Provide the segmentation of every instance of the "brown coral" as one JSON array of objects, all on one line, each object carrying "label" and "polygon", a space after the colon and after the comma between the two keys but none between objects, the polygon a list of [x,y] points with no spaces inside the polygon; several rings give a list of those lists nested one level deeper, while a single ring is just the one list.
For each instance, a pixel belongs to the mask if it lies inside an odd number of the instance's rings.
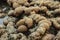
[{"label": "brown coral", "polygon": [[27,27],[24,25],[20,25],[22,26],[19,26],[17,30],[20,32],[23,32],[27,31]]}]

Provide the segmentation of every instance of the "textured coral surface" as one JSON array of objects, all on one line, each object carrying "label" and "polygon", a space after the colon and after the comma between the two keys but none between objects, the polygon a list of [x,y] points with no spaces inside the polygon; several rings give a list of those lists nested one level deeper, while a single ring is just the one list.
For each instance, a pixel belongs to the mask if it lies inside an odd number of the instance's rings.
[{"label": "textured coral surface", "polygon": [[0,0],[0,40],[60,40],[60,1],[58,0]]}]

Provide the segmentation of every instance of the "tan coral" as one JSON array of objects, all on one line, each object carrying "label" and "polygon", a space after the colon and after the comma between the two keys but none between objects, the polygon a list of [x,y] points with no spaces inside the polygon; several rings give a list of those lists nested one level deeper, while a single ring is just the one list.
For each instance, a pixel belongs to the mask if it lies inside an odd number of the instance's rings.
[{"label": "tan coral", "polygon": [[24,9],[25,13],[25,14],[29,14],[32,10],[32,8],[26,8]]},{"label": "tan coral", "polygon": [[50,21],[46,20],[45,19],[45,23],[42,19],[42,21],[38,23],[38,27],[39,26],[36,31],[40,33],[40,34],[44,34],[46,31],[47,29],[48,31],[51,25]]},{"label": "tan coral", "polygon": [[36,6],[35,7],[31,7],[27,8],[24,9],[25,13],[29,13],[33,11],[38,12],[40,9],[40,7]]},{"label": "tan coral", "polygon": [[[45,18],[46,17],[33,13],[35,14],[30,15],[29,17],[36,21],[37,19],[38,18],[39,18],[39,22],[36,23],[38,23],[38,27],[35,32],[39,32],[37,33],[42,34],[40,37],[46,32],[47,29],[48,31],[51,25],[51,22]],[[34,33],[33,31],[32,35]],[[35,35],[37,35],[36,33]],[[41,19],[41,17],[42,17],[42,18]]]},{"label": "tan coral", "polygon": [[56,14],[60,14],[60,7],[59,9],[55,9],[54,12]]},{"label": "tan coral", "polygon": [[38,14],[33,13],[35,14],[31,14],[29,17],[36,21],[38,24],[39,21],[47,19],[45,17]]},{"label": "tan coral", "polygon": [[20,6],[16,8],[15,9],[15,13],[14,14],[15,16],[19,16],[23,11],[25,8],[26,7],[22,6],[24,7]]},{"label": "tan coral", "polygon": [[8,20],[4,20],[3,23],[5,25],[9,24],[8,23]]},{"label": "tan coral", "polygon": [[18,33],[18,35],[20,39],[21,40],[28,40],[26,36],[22,33]]},{"label": "tan coral", "polygon": [[47,35],[43,36],[42,40],[51,40],[55,37],[54,36],[53,34],[45,34]]},{"label": "tan coral", "polygon": [[19,20],[16,24],[17,26],[25,24],[24,25],[26,24],[28,28],[31,28],[33,25],[33,20],[32,19],[28,17],[24,17],[23,19]]},{"label": "tan coral", "polygon": [[28,27],[29,28],[33,26],[33,20],[31,18],[25,17],[24,16],[25,22],[25,23]]},{"label": "tan coral", "polygon": [[55,13],[53,12],[55,11],[47,11],[46,14],[47,15],[51,17],[53,17]]},{"label": "tan coral", "polygon": [[34,32],[29,35],[29,40],[40,40],[41,37],[39,33],[38,32]]},{"label": "tan coral", "polygon": [[20,4],[24,4],[29,0],[18,0],[17,2]]},{"label": "tan coral", "polygon": [[17,0],[7,0],[7,2],[11,7],[11,3],[17,2]]},{"label": "tan coral", "polygon": [[46,32],[46,29],[43,27],[39,27],[36,31],[42,35]]},{"label": "tan coral", "polygon": [[45,6],[41,6],[40,9],[40,11],[47,12],[48,10],[49,9]]},{"label": "tan coral", "polygon": [[48,23],[48,25],[51,25],[51,22],[49,20],[45,19],[46,20],[42,20],[37,24],[40,25],[42,23]]},{"label": "tan coral", "polygon": [[8,13],[8,15],[13,15],[14,14],[14,10],[10,10]]},{"label": "tan coral", "polygon": [[0,36],[6,32],[7,32],[6,29],[0,29]]},{"label": "tan coral", "polygon": [[55,28],[60,29],[60,23],[59,25],[60,21],[60,17],[58,17],[51,20],[52,21]]},{"label": "tan coral", "polygon": [[24,25],[22,25],[18,27],[17,31],[22,32],[23,32],[27,31],[27,27]]},{"label": "tan coral", "polygon": [[14,22],[10,22],[6,25],[9,27],[10,26],[14,26],[16,24]]},{"label": "tan coral", "polygon": [[36,6],[34,7],[29,7],[33,9],[32,10],[36,12],[40,11],[40,7]]},{"label": "tan coral", "polygon": [[25,19],[21,19],[15,24],[18,26],[23,25],[25,23]]},{"label": "tan coral", "polygon": [[16,8],[20,6],[17,2],[14,2],[13,4],[13,8]]},{"label": "tan coral", "polygon": [[25,4],[24,2],[24,6],[28,6],[29,8],[30,4],[31,3],[26,2]]},{"label": "tan coral", "polygon": [[56,1],[46,1],[42,3],[42,4],[51,8],[51,9],[55,9],[60,7],[60,5],[59,7],[60,3]]}]

